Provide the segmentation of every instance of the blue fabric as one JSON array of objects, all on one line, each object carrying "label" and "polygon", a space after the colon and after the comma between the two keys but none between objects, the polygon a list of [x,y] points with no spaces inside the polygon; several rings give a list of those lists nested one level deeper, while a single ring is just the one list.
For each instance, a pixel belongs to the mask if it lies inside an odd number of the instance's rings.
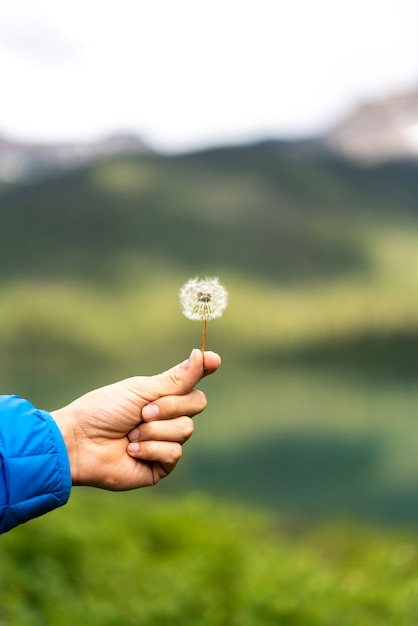
[{"label": "blue fabric", "polygon": [[49,413],[35,408],[31,403],[17,396],[0,395],[0,533],[3,533],[28,520],[41,515],[65,504],[68,500],[71,489],[71,475],[67,451],[60,430]]}]

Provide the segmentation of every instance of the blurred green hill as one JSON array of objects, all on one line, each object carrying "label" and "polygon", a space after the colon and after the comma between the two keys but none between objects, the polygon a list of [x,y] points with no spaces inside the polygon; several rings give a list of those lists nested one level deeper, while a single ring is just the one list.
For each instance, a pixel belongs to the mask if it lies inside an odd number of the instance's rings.
[{"label": "blurred green hill", "polygon": [[227,269],[257,278],[288,282],[317,280],[367,270],[371,262],[361,232],[374,221],[398,224],[416,217],[418,187],[415,162],[364,168],[326,153],[319,153],[301,144],[267,142],[246,147],[220,149],[178,157],[145,156],[101,163],[63,176],[4,192],[1,199],[3,241],[0,254],[2,279],[33,276],[119,281],[114,266],[128,256],[142,258],[155,257],[188,271],[192,267],[199,271]]},{"label": "blurred green hill", "polygon": [[418,523],[418,466],[416,421],[418,394],[415,383],[418,372],[418,164],[410,160],[365,167],[318,149],[313,143],[273,142],[168,157],[148,155],[101,162],[51,179],[2,190],[0,197],[0,372],[3,392],[16,392],[47,408],[54,408],[93,386],[136,373],[153,373],[185,357],[193,345],[199,345],[199,327],[181,317],[176,293],[183,282],[194,275],[217,275],[230,291],[230,304],[223,319],[209,324],[208,348],[221,352],[224,365],[215,378],[201,383],[209,398],[209,410],[196,421],[196,434],[176,476],[162,490],[206,489],[297,515],[362,517],[380,521]]}]

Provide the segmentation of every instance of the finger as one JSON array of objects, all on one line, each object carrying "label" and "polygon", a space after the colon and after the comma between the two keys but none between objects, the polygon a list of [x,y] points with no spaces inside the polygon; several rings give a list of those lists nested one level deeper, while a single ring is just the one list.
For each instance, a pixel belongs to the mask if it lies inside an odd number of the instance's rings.
[{"label": "finger", "polygon": [[200,390],[195,390],[184,396],[165,396],[154,402],[144,406],[141,414],[143,421],[148,421],[165,419],[170,419],[185,415],[191,417],[196,415],[203,411],[207,405],[206,395]]},{"label": "finger", "polygon": [[155,394],[155,399],[168,395],[183,395],[189,393],[203,376],[213,373],[217,370],[221,362],[220,356],[212,352],[205,352],[204,360],[201,351],[197,349],[193,349],[190,355],[189,359],[177,365],[163,373],[154,376],[149,379],[149,387]]},{"label": "finger", "polygon": [[182,416],[171,420],[161,421],[154,421],[147,423],[143,423],[136,429],[136,433],[131,434],[128,437],[131,442],[138,442],[150,440],[159,441],[173,441],[183,444],[193,435],[194,425],[193,421],[190,417]]},{"label": "finger", "polygon": [[134,458],[150,462],[156,462],[160,463],[165,467],[167,471],[171,471],[180,459],[182,455],[182,448],[181,443],[169,441],[145,441],[139,443],[137,442],[128,444],[127,450],[130,456]]},{"label": "finger", "polygon": [[[169,420],[184,416],[193,417],[202,412],[207,407],[207,402],[205,394],[199,390],[195,390],[184,396],[166,396],[154,402],[147,404],[142,410],[141,416],[142,420],[141,424],[145,422],[164,420]],[[129,441],[135,441],[139,440],[139,425],[127,434]]]}]

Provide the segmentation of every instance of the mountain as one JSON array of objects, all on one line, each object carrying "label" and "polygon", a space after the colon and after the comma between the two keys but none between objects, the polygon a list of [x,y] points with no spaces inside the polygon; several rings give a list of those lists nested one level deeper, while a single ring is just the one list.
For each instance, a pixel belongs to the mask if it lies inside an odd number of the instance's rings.
[{"label": "mountain", "polygon": [[379,100],[365,103],[354,110],[325,136],[325,145],[332,151],[363,163],[374,163],[400,159],[418,159],[418,90],[410,92],[400,93],[388,96]]},{"label": "mountain", "polygon": [[416,217],[418,190],[417,166],[414,162],[381,165],[369,168],[326,153],[319,155],[303,143],[265,142],[260,144],[212,150],[180,156],[162,156],[147,154],[103,160],[43,181],[37,181],[5,191],[0,196],[1,231],[6,234],[0,248],[1,280],[22,276],[66,276],[110,280],[118,260],[150,255],[183,268],[194,267],[196,272],[220,268],[284,282],[321,280],[359,271],[368,271],[368,249],[360,234],[363,223],[385,220],[398,223],[407,215]]},{"label": "mountain", "polygon": [[[283,144],[288,152],[294,152],[320,156],[327,152],[333,155],[339,155],[363,164],[380,163],[393,160],[418,158],[418,90],[395,94],[381,99],[363,104],[352,111],[338,124],[327,133],[314,139],[308,138],[303,141],[288,142],[272,141],[275,145]],[[129,133],[119,133],[95,142],[84,142],[49,144],[33,144],[29,142],[17,142],[0,134],[0,186],[34,180],[92,163],[96,161],[120,156],[152,154],[150,148],[136,135]]]},{"label": "mountain", "polygon": [[90,163],[104,158],[132,154],[142,154],[151,152],[148,148],[137,136],[127,133],[121,133],[112,135],[96,142],[85,142],[46,144],[34,144],[27,142],[18,142],[0,135],[0,182],[7,183],[14,183],[41,178]]},{"label": "mountain", "polygon": [[[288,153],[322,156],[326,153],[344,157],[363,164],[380,163],[393,160],[418,158],[418,90],[388,96],[383,99],[362,104],[354,110],[336,126],[322,136],[313,139],[309,137],[302,141],[288,142],[274,141],[270,143],[284,146]],[[46,177],[105,159],[130,155],[148,155],[153,152],[140,138],[130,133],[119,133],[95,142],[84,142],[49,144],[33,144],[29,142],[17,142],[0,134],[0,186],[30,181]]]}]

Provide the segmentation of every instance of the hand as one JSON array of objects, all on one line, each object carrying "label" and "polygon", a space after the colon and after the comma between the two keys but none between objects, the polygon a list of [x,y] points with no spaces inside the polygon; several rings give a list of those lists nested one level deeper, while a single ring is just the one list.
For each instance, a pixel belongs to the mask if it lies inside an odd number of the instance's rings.
[{"label": "hand", "polygon": [[220,356],[211,352],[205,352],[204,358],[205,372],[203,368],[203,358],[199,349],[194,349],[188,360],[161,374],[153,376],[136,376],[87,393],[67,406],[51,413],[63,435],[69,455],[73,484],[93,486],[111,490],[126,490],[155,484],[173,470],[182,454],[182,445],[193,433],[193,424],[191,417],[201,412],[207,406],[204,393],[193,388],[203,376],[215,372],[220,364]]}]

